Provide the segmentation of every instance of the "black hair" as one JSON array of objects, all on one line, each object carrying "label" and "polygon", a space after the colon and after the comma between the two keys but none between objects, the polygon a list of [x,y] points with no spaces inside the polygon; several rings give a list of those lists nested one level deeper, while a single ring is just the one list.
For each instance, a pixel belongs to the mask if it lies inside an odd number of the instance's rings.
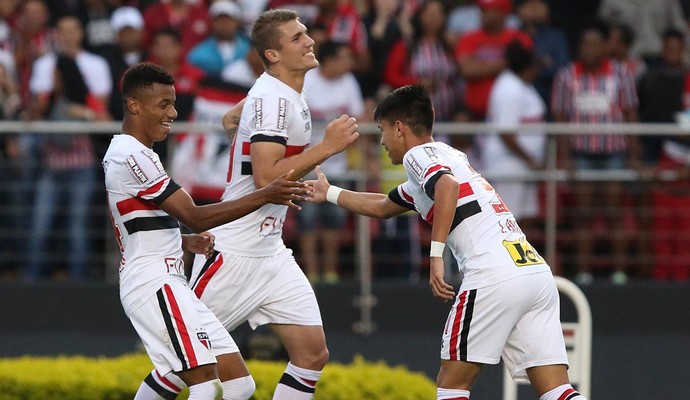
[{"label": "black hair", "polygon": [[621,23],[615,23],[610,25],[610,32],[617,30],[619,31],[621,41],[627,46],[630,47],[635,39],[635,34],[629,25]]},{"label": "black hair", "polygon": [[669,28],[663,32],[662,38],[664,41],[668,39],[678,39],[682,41],[684,41],[684,34],[680,30],[673,28]]},{"label": "black hair", "polygon": [[610,28],[610,24],[600,19],[593,19],[586,22],[581,28],[579,33],[580,41],[584,33],[592,31],[598,33],[602,38],[605,41],[609,39]]},{"label": "black hair", "polygon": [[156,31],[153,37],[155,38],[155,37],[164,35],[166,36],[170,36],[174,38],[176,42],[181,42],[182,39],[179,30],[177,30],[171,27],[166,26]]},{"label": "black hair", "polygon": [[136,96],[138,92],[145,88],[150,88],[156,83],[167,85],[173,85],[175,82],[174,77],[163,68],[155,63],[145,62],[135,65],[124,72],[122,79],[122,95],[123,103],[126,103],[127,98]]},{"label": "black hair", "polygon": [[348,46],[346,42],[329,40],[318,46],[317,52],[317,59],[324,63],[328,59],[336,57],[341,47]]},{"label": "black hair", "polygon": [[536,58],[533,52],[517,40],[514,40],[507,45],[504,51],[504,56],[506,61],[507,67],[515,73],[519,74],[535,64]]},{"label": "black hair", "polygon": [[388,122],[400,121],[408,125],[415,135],[429,134],[433,128],[434,116],[433,106],[430,98],[423,86],[419,85],[406,85],[395,90],[383,99],[378,105],[374,113],[374,119],[378,122],[384,120]]}]

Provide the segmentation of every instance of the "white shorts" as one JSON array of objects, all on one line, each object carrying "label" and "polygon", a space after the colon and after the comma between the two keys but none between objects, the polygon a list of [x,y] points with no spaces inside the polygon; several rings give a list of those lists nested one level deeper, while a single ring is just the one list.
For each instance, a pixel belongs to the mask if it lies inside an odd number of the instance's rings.
[{"label": "white shorts", "polygon": [[185,283],[172,281],[167,283],[130,315],[131,322],[139,335],[148,354],[157,371],[163,376],[172,371],[178,372],[188,370],[203,365],[216,363],[215,356],[239,352],[238,347],[228,332],[208,308],[198,299]]},{"label": "white shorts", "polygon": [[320,310],[312,286],[296,262],[290,249],[286,248],[276,255],[264,257],[252,257],[240,256],[227,253],[217,253],[215,258],[207,260],[200,256],[196,256],[191,281],[194,292],[210,309],[230,332],[247,320],[252,328],[266,324],[292,324],[304,326],[322,326]]},{"label": "white shorts", "polygon": [[519,276],[487,287],[460,292],[448,316],[442,339],[441,359],[473,362],[487,364],[497,364],[501,357],[515,381],[527,380],[526,369],[530,367],[561,364],[568,365],[567,357],[560,319],[559,295],[553,278],[550,271]]}]

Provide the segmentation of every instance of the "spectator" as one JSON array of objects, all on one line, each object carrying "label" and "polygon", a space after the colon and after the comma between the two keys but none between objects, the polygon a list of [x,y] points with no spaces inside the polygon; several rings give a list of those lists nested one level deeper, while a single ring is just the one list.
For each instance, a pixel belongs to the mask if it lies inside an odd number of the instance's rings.
[{"label": "spectator", "polygon": [[[20,251],[22,248],[18,232],[23,225],[23,217],[18,211],[22,206],[21,199],[17,197],[20,192],[18,186],[20,180],[18,174],[19,170],[17,163],[21,158],[15,156],[17,142],[15,138],[0,134],[0,178],[4,183],[0,188],[0,238],[0,279],[14,277],[23,256]],[[19,108],[20,102],[18,83],[14,74],[10,72],[5,63],[0,62],[0,121],[15,118]]]},{"label": "spectator", "polygon": [[179,32],[182,39],[183,56],[186,57],[189,50],[207,37],[209,33],[209,22],[207,9],[204,5],[195,3],[188,0],[158,0],[143,11],[145,31],[144,40],[145,49],[149,47],[155,33],[162,28],[167,27],[173,28]]},{"label": "spectator", "polygon": [[[316,24],[325,30],[325,35],[324,40],[330,40],[347,43],[350,45],[354,59],[353,72],[357,75],[366,73],[370,67],[370,55],[367,45],[366,31],[359,13],[356,8],[353,0],[319,0],[319,13]],[[314,38],[317,44],[314,47],[318,48],[319,43],[324,42],[315,37]]]},{"label": "spectator", "polygon": [[[464,34],[481,28],[481,11],[477,0],[451,0],[447,2],[450,9],[448,21],[448,30],[451,35],[457,39]],[[516,15],[510,14],[506,20],[506,26],[511,28],[518,29],[520,25],[520,20]]]},{"label": "spectator", "polygon": [[180,35],[176,30],[169,28],[164,28],[155,33],[152,41],[150,61],[156,63],[162,67],[175,78],[174,86],[176,93],[176,102],[175,107],[178,113],[178,120],[186,121],[190,119],[199,81],[204,77],[204,71],[186,62],[182,57],[182,47]]},{"label": "spectator", "polygon": [[439,0],[432,0],[424,3],[420,8],[413,19],[414,34],[410,40],[401,40],[396,43],[390,53],[384,74],[385,81],[395,89],[410,84],[420,83],[427,89],[435,106],[435,117],[437,121],[450,121],[458,107],[458,100],[461,96],[457,66],[454,61],[452,52],[445,40],[445,24],[447,16],[447,11],[443,2]]},{"label": "spectator", "polygon": [[[48,238],[58,230],[65,229],[69,244],[66,260],[71,278],[77,280],[90,277],[90,236],[87,231],[90,214],[90,206],[97,184],[96,180],[98,164],[90,136],[85,134],[53,135],[42,138],[41,147],[43,164],[38,180],[31,224],[31,233],[25,277],[29,282],[42,278],[49,263],[57,258],[48,256]],[[105,120],[109,118],[105,106],[107,97],[111,91],[110,75],[107,63],[103,58],[82,49],[83,31],[80,21],[75,16],[67,16],[59,19],[55,26],[60,52],[47,54],[35,61],[30,86],[34,96],[33,115],[38,119],[69,120]],[[67,210],[67,214],[61,223],[55,219],[61,209]]]},{"label": "spectator", "polygon": [[[638,100],[634,80],[628,69],[608,58],[607,43],[607,27],[602,24],[594,23],[584,28],[581,36],[578,59],[560,70],[555,78],[551,103],[553,115],[556,121],[575,123],[608,123],[633,122],[637,120]],[[611,239],[614,273],[610,276],[613,282],[619,284],[626,283],[625,267],[627,244],[621,219],[622,186],[620,182],[607,182],[603,185],[582,181],[573,184],[575,206],[574,216],[576,262],[577,270],[576,281],[581,284],[592,283],[591,267],[595,242],[595,230],[598,213],[604,205],[604,218],[607,229],[606,234]],[[559,146],[561,161],[567,170],[620,170],[629,165],[635,167],[639,165],[639,148],[635,137],[605,134],[582,135],[561,136]]]},{"label": "spectator", "polygon": [[544,102],[548,102],[551,94],[551,88],[556,72],[570,61],[569,43],[563,31],[550,25],[550,11],[549,4],[544,0],[525,0],[518,8],[518,15],[522,23],[521,27],[532,39],[534,46],[534,51],[539,63],[539,68],[534,85]]},{"label": "spectator", "polygon": [[[100,55],[104,57],[110,66],[111,80],[113,89],[109,97],[108,110],[114,120],[121,120],[123,116],[120,82],[122,76],[126,69],[144,60],[147,56],[143,46],[144,20],[142,15],[136,7],[124,6],[113,11],[110,21],[111,28],[115,33],[115,42],[101,50]],[[109,138],[105,144],[106,148],[110,142]]]},{"label": "spectator", "polygon": [[295,11],[298,15],[302,23],[310,29],[315,26],[319,13],[319,0],[270,0],[265,10],[276,9],[287,9]]},{"label": "spectator", "polygon": [[611,23],[625,24],[633,29],[635,39],[631,51],[633,55],[641,57],[649,64],[659,61],[662,46],[661,37],[666,29],[673,28],[687,34],[687,21],[684,19],[682,9],[678,0],[602,0],[598,12],[599,17]]},{"label": "spectator", "polygon": [[[364,113],[364,104],[361,91],[352,71],[353,60],[352,51],[346,43],[329,41],[320,46],[317,57],[320,61],[320,66],[306,74],[304,89],[313,122],[327,123],[345,113],[357,118]],[[339,278],[338,262],[341,237],[346,226],[346,212],[331,204],[304,203],[297,217],[301,254],[306,275],[313,283],[322,280],[328,283],[335,283]],[[346,153],[342,152],[333,156],[321,164],[322,171],[330,171],[329,176],[344,187],[354,188],[351,179],[346,176],[348,172],[348,162]],[[313,129],[311,143],[322,142],[324,133],[322,129]]]},{"label": "spectator", "polygon": [[209,12],[212,19],[211,26],[211,35],[189,51],[187,60],[190,64],[204,71],[207,76],[220,77],[224,68],[234,62],[244,58],[251,49],[251,44],[249,40],[244,34],[241,28],[241,13],[239,7],[233,2],[229,0],[218,0],[211,5]]},{"label": "spectator", "polygon": [[403,39],[408,40],[412,37],[412,31],[411,18],[413,10],[408,6],[411,2],[398,0],[373,0],[373,10],[363,17],[363,23],[365,27],[368,41],[367,46],[371,56],[371,66],[368,73],[360,76],[360,81],[365,99],[373,99],[379,91],[387,91],[382,86],[384,82],[383,75],[388,57],[394,44]]},{"label": "spectator", "polygon": [[105,46],[112,45],[116,39],[116,33],[111,24],[111,15],[115,7],[105,0],[84,0],[82,3],[80,18],[84,27],[86,41],[85,44],[85,49],[98,53],[101,48]]},{"label": "spectator", "polygon": [[647,68],[646,64],[643,59],[631,53],[631,47],[634,41],[634,32],[627,25],[621,24],[611,24],[609,31],[609,46],[611,58],[628,68],[628,69],[633,76],[636,82]]},{"label": "spectator", "polygon": [[[497,126],[499,130],[498,134],[480,136],[481,157],[484,162],[483,173],[496,175],[505,174],[526,174],[531,171],[543,169],[546,136],[543,131],[518,130],[517,125],[527,123],[543,122],[546,111],[546,106],[533,85],[538,69],[536,55],[518,42],[513,42],[506,47],[505,56],[507,67],[497,78],[490,93],[487,121]],[[508,204],[520,227],[529,236],[533,237],[538,228],[540,212],[537,182],[526,181],[507,181],[494,178],[492,184],[503,200]]]},{"label": "spectator", "polygon": [[[690,144],[687,136],[664,136],[642,137],[645,153],[645,161],[648,167],[655,167],[660,171],[677,173],[677,179],[673,181],[653,184],[651,196],[643,192],[646,207],[653,209],[652,217],[645,220],[640,230],[640,254],[639,258],[644,268],[652,262],[651,275],[658,280],[686,280],[690,278],[690,249],[684,239],[690,227],[690,185],[688,185],[688,161],[690,161]],[[644,122],[673,122],[678,112],[686,113],[690,108],[690,77],[684,59],[686,45],[681,31],[671,29],[663,35],[662,56],[663,64],[652,66],[641,78],[639,84],[640,106],[640,119]],[[645,216],[651,213],[640,213]]]},{"label": "spectator", "polygon": [[482,13],[482,21],[481,28],[467,33],[461,36],[455,50],[455,56],[462,74],[466,81],[466,91],[464,97],[464,103],[473,116],[474,120],[485,120],[489,95],[494,80],[505,67],[503,56],[505,45],[517,39],[527,46],[531,46],[531,39],[523,32],[506,27],[505,20],[512,10],[511,0],[477,0]]}]

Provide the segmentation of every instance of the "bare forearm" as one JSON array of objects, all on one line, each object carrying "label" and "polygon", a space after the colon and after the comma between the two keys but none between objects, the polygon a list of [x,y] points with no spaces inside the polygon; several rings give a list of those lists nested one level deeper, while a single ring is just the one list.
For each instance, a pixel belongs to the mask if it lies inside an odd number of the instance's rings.
[{"label": "bare forearm", "polygon": [[297,155],[281,158],[275,162],[271,168],[266,168],[266,165],[258,166],[257,164],[262,162],[260,159],[252,162],[254,169],[254,180],[257,187],[263,187],[267,185],[275,179],[291,170],[295,170],[292,176],[294,180],[298,180],[304,177],[316,167],[335,153],[322,144],[318,144]]},{"label": "bare forearm", "polygon": [[434,200],[434,222],[432,227],[431,240],[446,243],[457,206],[458,192],[458,182],[447,175],[441,177],[435,185]]},{"label": "bare forearm", "polygon": [[398,215],[408,210],[397,205],[388,199],[387,195],[379,193],[363,192],[356,192],[347,190],[343,190],[338,197],[338,206],[358,214],[370,217],[381,218],[389,218],[393,216]]}]

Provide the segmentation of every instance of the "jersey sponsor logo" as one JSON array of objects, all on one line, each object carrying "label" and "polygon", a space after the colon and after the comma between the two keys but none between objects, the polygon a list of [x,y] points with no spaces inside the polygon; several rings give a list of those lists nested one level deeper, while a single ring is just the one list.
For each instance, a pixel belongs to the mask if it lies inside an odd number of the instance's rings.
[{"label": "jersey sponsor logo", "polygon": [[165,173],[165,170],[163,166],[158,157],[152,150],[147,149],[143,151],[143,154],[151,160],[161,174]]},{"label": "jersey sponsor logo", "polygon": [[286,125],[287,103],[286,99],[281,97],[280,99],[279,97],[278,108],[278,115],[277,126],[278,130],[284,130]]},{"label": "jersey sponsor logo", "polygon": [[438,162],[438,156],[435,149],[432,147],[423,147],[423,148],[425,152],[432,161],[437,162]]},{"label": "jersey sponsor logo", "polygon": [[416,175],[420,178],[422,177],[423,171],[422,167],[412,155],[410,155],[407,159],[406,161],[408,165]]},{"label": "jersey sponsor logo", "polygon": [[128,164],[129,169],[135,178],[139,180],[142,184],[148,181],[148,178],[136,161],[134,157],[130,155],[130,156],[126,158],[127,166]]},{"label": "jersey sponsor logo", "polygon": [[260,129],[262,125],[263,110],[262,109],[262,100],[261,98],[257,98],[254,103],[254,128],[256,129]]},{"label": "jersey sponsor logo", "polygon": [[282,218],[277,218],[272,216],[268,216],[260,223],[259,234],[260,237],[267,237],[281,234],[284,221]]},{"label": "jersey sponsor logo", "polygon": [[513,241],[503,240],[503,245],[508,251],[515,264],[520,267],[536,265],[545,263],[545,261],[531,245],[530,243],[523,239],[524,240],[517,240]]}]

